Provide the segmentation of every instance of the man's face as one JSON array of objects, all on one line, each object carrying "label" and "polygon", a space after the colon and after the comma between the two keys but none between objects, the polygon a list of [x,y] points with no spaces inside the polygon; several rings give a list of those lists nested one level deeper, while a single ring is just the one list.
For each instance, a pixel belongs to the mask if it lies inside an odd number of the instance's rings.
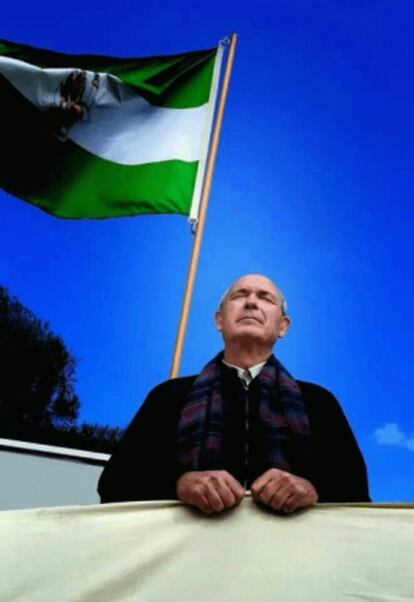
[{"label": "man's face", "polygon": [[282,296],[270,279],[260,275],[246,275],[235,282],[228,293],[221,309],[216,312],[215,319],[217,328],[222,334],[226,344],[233,341],[255,340],[271,347],[278,337],[283,337],[287,330],[290,322],[288,317],[282,315]]}]

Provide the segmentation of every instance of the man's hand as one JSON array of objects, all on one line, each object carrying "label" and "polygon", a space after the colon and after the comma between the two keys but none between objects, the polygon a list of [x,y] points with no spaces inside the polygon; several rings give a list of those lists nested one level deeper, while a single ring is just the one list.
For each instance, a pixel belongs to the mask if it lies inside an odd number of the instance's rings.
[{"label": "man's hand", "polygon": [[176,489],[178,498],[183,502],[197,507],[204,513],[208,514],[217,513],[235,506],[239,504],[244,497],[245,491],[238,481],[230,474],[226,471],[222,470],[209,470],[207,471],[191,471],[183,474],[178,480]]},{"label": "man's hand", "polygon": [[305,479],[275,468],[271,468],[258,478],[251,486],[252,496],[256,502],[260,502],[274,509],[288,513],[298,509],[316,504],[318,500],[318,495],[313,485]]}]

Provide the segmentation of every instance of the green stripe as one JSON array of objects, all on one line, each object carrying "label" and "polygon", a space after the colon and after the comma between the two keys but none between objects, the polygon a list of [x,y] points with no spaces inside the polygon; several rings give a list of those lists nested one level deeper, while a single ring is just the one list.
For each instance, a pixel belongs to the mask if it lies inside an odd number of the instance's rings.
[{"label": "green stripe", "polygon": [[198,163],[174,160],[137,166],[121,165],[97,157],[79,147],[69,140],[62,142],[51,133],[44,115],[16,91],[5,78],[0,77],[0,96],[4,110],[0,111],[0,129],[2,136],[2,157],[0,165],[0,186],[16,196],[33,203],[52,214],[60,217],[75,218],[86,217],[101,218],[150,213],[170,213],[189,214]]},{"label": "green stripe", "polygon": [[15,44],[4,40],[0,40],[0,56],[5,56],[27,62],[43,68],[74,68],[111,73],[129,85],[135,87],[140,94],[152,104],[172,108],[193,108],[206,103],[209,99],[216,49],[212,49],[182,54],[143,58],[117,58],[105,56],[87,55],[72,55],[64,53],[53,52],[24,45]]},{"label": "green stripe", "polygon": [[[116,164],[94,157],[79,149],[70,154],[60,167],[64,170],[62,174],[60,169],[55,172],[55,179],[49,181],[47,190],[38,192],[34,191],[25,195],[25,199],[51,214],[61,218],[90,218],[97,219],[145,214],[167,213],[189,215],[190,207],[198,162],[190,163],[175,160],[138,166],[128,166]],[[114,182],[116,183],[116,197],[113,192]]]}]

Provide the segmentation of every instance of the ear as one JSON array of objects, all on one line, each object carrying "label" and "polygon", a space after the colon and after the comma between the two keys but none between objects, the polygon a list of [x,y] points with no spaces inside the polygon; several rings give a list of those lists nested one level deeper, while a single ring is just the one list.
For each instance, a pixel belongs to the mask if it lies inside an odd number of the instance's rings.
[{"label": "ear", "polygon": [[287,316],[283,316],[280,325],[279,324],[278,338],[283,338],[287,332],[289,328],[291,321],[289,317]]},{"label": "ear", "polygon": [[220,332],[222,331],[222,324],[223,320],[222,319],[222,315],[220,310],[217,310],[215,313],[214,318],[217,330]]}]

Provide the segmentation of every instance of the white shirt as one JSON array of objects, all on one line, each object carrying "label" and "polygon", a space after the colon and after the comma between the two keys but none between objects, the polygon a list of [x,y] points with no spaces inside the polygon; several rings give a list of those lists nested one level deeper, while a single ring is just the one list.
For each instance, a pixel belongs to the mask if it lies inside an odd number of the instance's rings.
[{"label": "white shirt", "polygon": [[236,369],[239,377],[245,387],[245,388],[249,386],[253,379],[258,375],[265,364],[267,360],[259,363],[246,369],[229,363],[223,360],[222,360],[225,365],[232,368]]}]

